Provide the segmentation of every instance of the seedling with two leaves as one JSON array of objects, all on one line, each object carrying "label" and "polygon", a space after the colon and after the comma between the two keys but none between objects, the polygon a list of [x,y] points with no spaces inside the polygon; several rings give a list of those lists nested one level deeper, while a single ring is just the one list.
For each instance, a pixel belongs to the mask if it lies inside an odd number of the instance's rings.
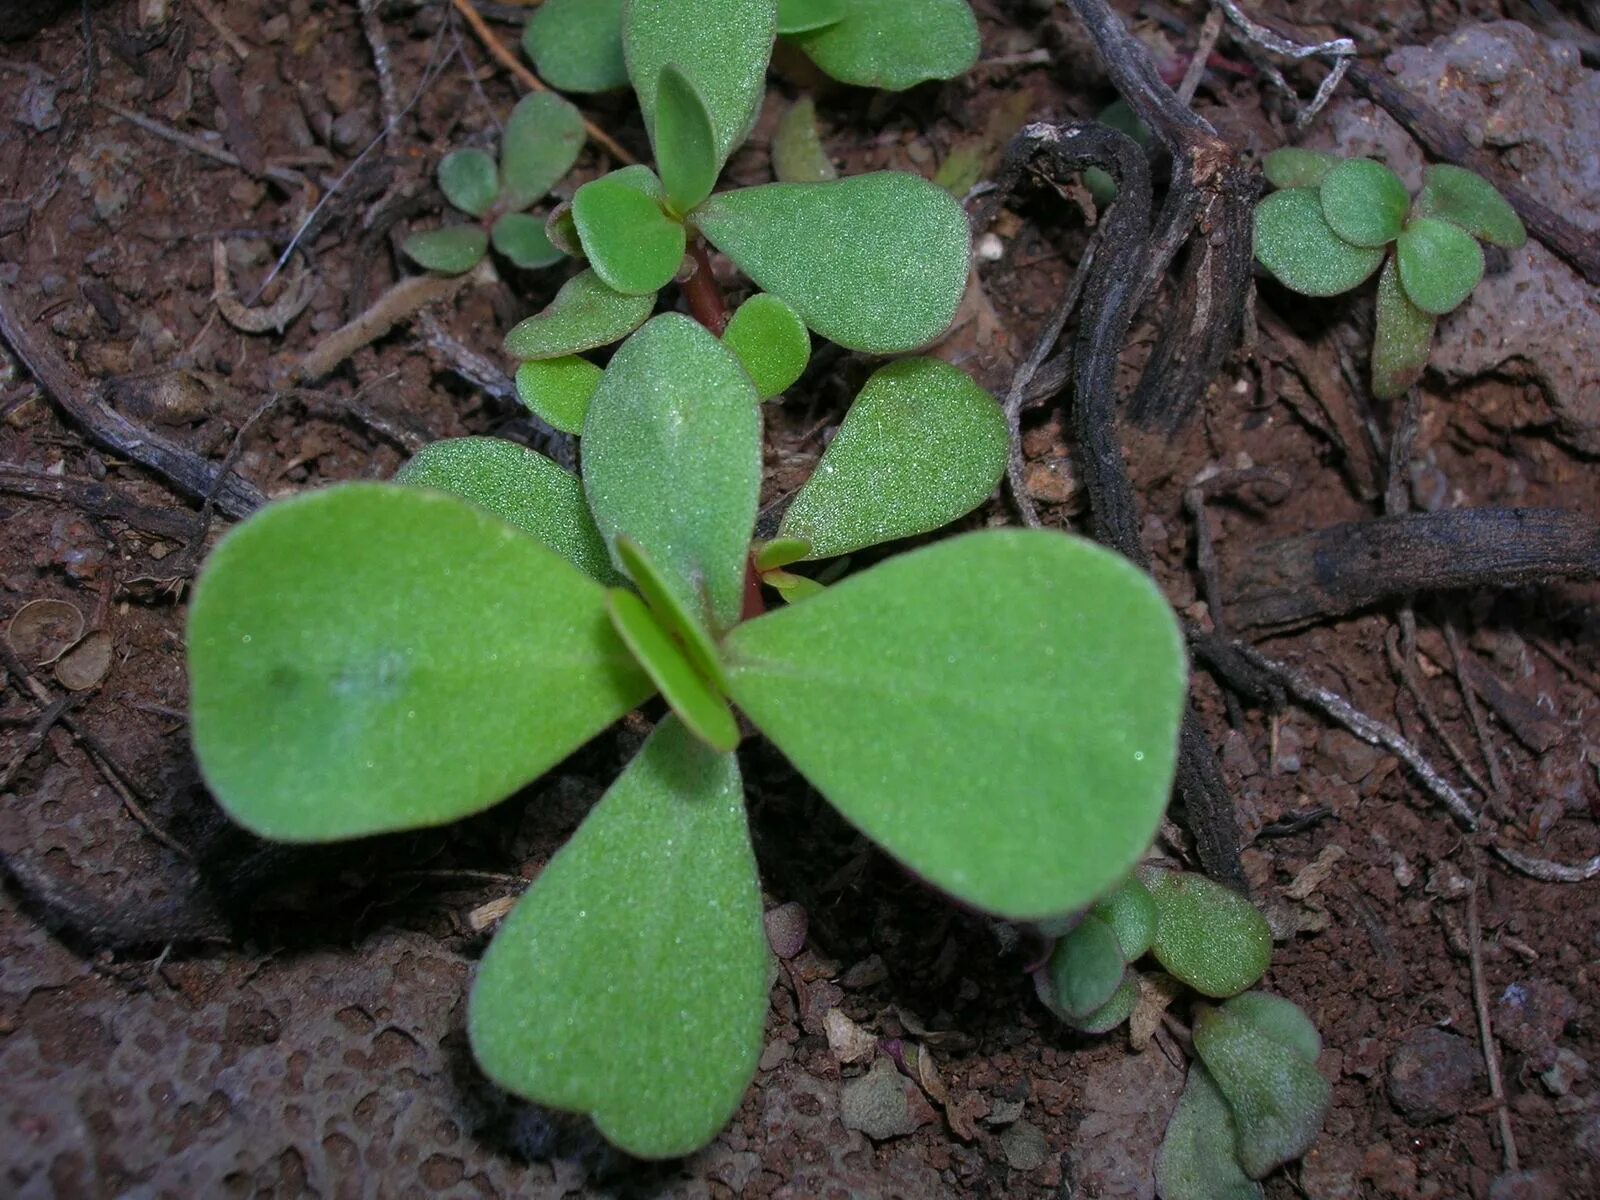
[{"label": "seedling with two leaves", "polygon": [[1492,185],[1473,172],[1443,163],[1426,168],[1423,187],[1413,200],[1394,171],[1377,162],[1286,147],[1266,156],[1266,177],[1278,190],[1261,201],[1255,213],[1255,251],[1258,261],[1285,286],[1308,296],[1331,296],[1354,289],[1380,268],[1371,373],[1373,394],[1382,400],[1403,394],[1423,375],[1437,319],[1459,307],[1484,275],[1485,257],[1479,242],[1512,249],[1525,243],[1526,231],[1513,209]]}]

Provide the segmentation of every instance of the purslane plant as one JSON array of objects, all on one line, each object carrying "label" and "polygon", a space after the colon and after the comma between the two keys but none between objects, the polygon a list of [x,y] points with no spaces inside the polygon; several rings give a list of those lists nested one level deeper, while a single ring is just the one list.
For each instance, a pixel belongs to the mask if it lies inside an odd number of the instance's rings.
[{"label": "purslane plant", "polygon": [[1371,159],[1351,158],[1287,147],[1265,157],[1266,177],[1278,190],[1258,203],[1255,216],[1255,251],[1258,261],[1285,286],[1308,296],[1332,296],[1357,287],[1380,268],[1371,371],[1373,394],[1380,399],[1402,395],[1420,378],[1426,366],[1437,319],[1462,304],[1482,277],[1486,263],[1479,242],[1512,249],[1523,245],[1527,233],[1513,209],[1492,185],[1475,173],[1447,164],[1430,165],[1416,198],[1409,197],[1401,180],[1391,169]]}]

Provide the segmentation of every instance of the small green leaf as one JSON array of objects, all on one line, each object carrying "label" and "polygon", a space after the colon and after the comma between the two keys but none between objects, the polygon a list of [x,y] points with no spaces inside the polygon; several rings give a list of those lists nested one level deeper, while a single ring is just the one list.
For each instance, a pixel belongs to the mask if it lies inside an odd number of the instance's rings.
[{"label": "small green leaf", "polygon": [[1069,1020],[1082,1019],[1109,1002],[1123,981],[1126,963],[1113,930],[1095,915],[1084,916],[1077,926],[1058,941],[1052,952],[1048,967],[1053,994],[1058,1007]]},{"label": "small green leaf", "polygon": [[617,556],[627,574],[633,581],[655,617],[670,635],[676,638],[690,663],[699,674],[721,691],[726,691],[726,679],[715,643],[706,627],[682,604],[668,581],[655,566],[641,547],[629,537],[619,536],[616,541]]},{"label": "small green leaf", "polygon": [[481,149],[463,149],[450,152],[441,160],[438,170],[438,182],[446,198],[454,207],[475,217],[481,217],[494,204],[500,186],[497,168],[493,157]]},{"label": "small green leaf", "polygon": [[1068,1024],[1081,1033],[1096,1035],[1106,1033],[1127,1021],[1137,1004],[1139,996],[1137,978],[1133,972],[1126,972],[1122,981],[1110,998],[1100,1007],[1080,1018],[1068,1018]]},{"label": "small green leaf", "polygon": [[1310,188],[1290,188],[1268,195],[1255,209],[1255,254],[1258,261],[1284,285],[1307,296],[1332,296],[1356,287],[1376,270],[1384,257],[1382,248],[1357,246],[1337,236],[1324,218],[1318,190]]},{"label": "small green leaf", "polygon": [[825,183],[764,185],[712,196],[692,217],[707,238],[763,289],[791,303],[811,329],[846,348],[884,354],[913,350],[938,337],[952,322],[965,290],[969,265],[970,238],[965,214],[950,194],[919,177],[899,172],[879,172]]},{"label": "small green leaf", "polygon": [[721,166],[709,114],[695,87],[677,67],[670,64],[662,69],[658,86],[654,146],[666,196],[673,211],[681,215],[701,203],[712,191]]},{"label": "small green leaf", "polygon": [[599,367],[577,356],[565,356],[560,358],[526,361],[519,366],[515,378],[519,399],[533,413],[553,428],[570,434],[581,434],[591,398],[603,375]]},{"label": "small green leaf", "polygon": [[564,257],[563,252],[551,244],[546,234],[544,221],[527,213],[513,212],[501,215],[495,222],[491,230],[491,241],[496,251],[520,268],[535,269],[551,265]]},{"label": "small green leaf", "polygon": [[481,227],[473,225],[458,225],[411,235],[401,246],[407,256],[424,268],[446,274],[459,274],[469,270],[481,261],[488,248],[488,235]]},{"label": "small green leaf", "polygon": [[1319,188],[1329,172],[1343,160],[1336,155],[1292,147],[1287,147],[1268,153],[1263,162],[1263,168],[1269,182],[1276,188]]},{"label": "small green leaf", "polygon": [[615,629],[676,714],[694,735],[714,750],[732,751],[740,741],[738,724],[725,700],[696,672],[683,651],[637,594],[615,587],[607,592],[607,607]]},{"label": "small green leaf", "polygon": [[837,180],[838,173],[822,145],[816,121],[815,104],[808,95],[795,101],[780,118],[772,140],[771,155],[774,174],[778,181],[788,183],[807,183]]},{"label": "small green leaf", "polygon": [[193,741],[204,779],[226,811],[243,826],[275,841],[326,841],[446,823],[483,809],[540,775],[650,694],[648,681],[609,625],[602,588],[533,537],[461,499],[415,487],[348,483],[272,504],[230,532],[212,553],[190,603],[188,635]]},{"label": "small green leaf", "polygon": [[633,1155],[661,1159],[686,1154],[709,1142],[733,1115],[755,1072],[768,1007],[766,942],[762,932],[760,897],[736,758],[706,749],[670,715],[517,904],[484,956],[471,995],[467,1024],[473,1051],[486,1073],[503,1087],[543,1104],[588,1112],[607,1139]]},{"label": "small green leaf", "polygon": [[1090,912],[1108,925],[1116,935],[1123,959],[1131,963],[1146,953],[1154,940],[1157,923],[1157,911],[1154,899],[1135,875],[1130,875],[1110,894],[1095,903]]},{"label": "small green leaf", "polygon": [[764,572],[784,567],[803,560],[810,554],[811,544],[803,539],[780,536],[764,543],[758,543],[753,558],[755,568],[760,572]]},{"label": "small green leaf", "polygon": [[548,215],[545,222],[545,235],[551,245],[570,257],[584,260],[585,256],[572,214],[570,201],[562,201],[555,206]]},{"label": "small green leaf", "polygon": [[1250,1024],[1267,1036],[1291,1049],[1308,1063],[1315,1064],[1321,1052],[1322,1040],[1313,1022],[1295,1003],[1281,996],[1258,991],[1248,991],[1226,1001],[1221,1007],[1232,1015]]},{"label": "small green leaf", "polygon": [[978,58],[979,40],[976,18],[966,0],[851,0],[839,21],[793,37],[810,58],[827,74],[845,83],[899,92],[928,80],[953,78],[971,68]]},{"label": "small green leaf", "polygon": [[738,357],[754,381],[760,398],[764,400],[777,396],[799,379],[810,357],[810,335],[798,313],[784,301],[768,293],[757,293],[745,301],[736,311],[723,332],[722,340]]},{"label": "small green leaf", "polygon": [[793,34],[818,29],[840,21],[845,13],[844,0],[778,0],[777,32],[781,35]]},{"label": "small green leaf", "polygon": [[825,590],[825,585],[818,581],[809,577],[781,570],[772,570],[763,574],[762,581],[776,590],[787,605],[820,593]]},{"label": "small green leaf", "polygon": [[521,528],[600,583],[608,585],[620,582],[590,513],[577,477],[531,449],[497,438],[467,437],[440,440],[424,447],[395,474],[394,482],[453,494]]},{"label": "small green leaf", "polygon": [[544,81],[558,91],[588,93],[626,87],[629,83],[622,45],[622,0],[543,0],[526,25],[521,44]]},{"label": "small green leaf", "polygon": [[1409,223],[1398,239],[1396,249],[1400,280],[1409,299],[1422,311],[1438,316],[1450,312],[1465,300],[1482,277],[1485,267],[1483,252],[1477,241],[1461,227],[1440,218],[1420,217]]},{"label": "small green leaf", "polygon": [[1034,920],[1079,909],[1115,885],[1147,848],[1169,797],[1186,676],[1185,656],[1173,614],[1152,581],[1125,560],[1089,542],[1048,531],[991,531],[956,537],[891,559],[795,605],[738,625],[722,640],[731,698],[848,820],[929,882],[973,906],[1014,919]]},{"label": "small green leaf", "polygon": [[812,542],[811,558],[833,557],[867,546],[938,529],[970,511],[990,495],[1004,471],[1009,444],[1005,418],[995,401],[962,371],[934,358],[897,360],[873,373],[859,394],[810,479],[792,501],[780,525],[780,535]]},{"label": "small green leaf", "polygon": [[1262,1187],[1244,1174],[1235,1151],[1237,1139],[1231,1108],[1202,1063],[1192,1063],[1182,1097],[1168,1125],[1156,1164],[1156,1189],[1162,1200],[1261,1200]]},{"label": "small green leaf", "polygon": [[1436,217],[1452,222],[1483,241],[1510,249],[1521,247],[1526,242],[1526,230],[1516,212],[1494,186],[1474,172],[1448,164],[1436,164],[1426,168],[1423,187],[1417,198],[1417,215]]},{"label": "small green leaf", "polygon": [[545,310],[520,322],[504,337],[503,350],[509,357],[520,360],[557,358],[597,348],[620,340],[644,323],[655,307],[655,295],[629,296],[609,288],[592,270],[585,270],[566,282]]},{"label": "small green leaf", "polygon": [[581,243],[594,271],[609,287],[627,295],[652,295],[673,278],[681,264],[686,246],[684,226],[662,211],[660,184],[648,168],[636,165],[582,185],[573,197],[572,214]]},{"label": "small green leaf", "polygon": [[571,103],[551,92],[533,92],[519,101],[507,121],[503,132],[500,169],[500,200],[513,212],[524,209],[546,194],[573,166],[586,140],[582,116]]},{"label": "small green leaf", "polygon": [[621,534],[634,540],[661,573],[682,606],[715,633],[734,625],[741,613],[748,548],[754,523],[761,473],[761,420],[756,392],[738,359],[704,328],[679,314],[660,314],[615,353],[591,401],[583,435],[585,488],[599,528],[612,545]]},{"label": "small green leaf", "polygon": [[1150,891],[1157,909],[1157,929],[1152,945],[1154,956],[1169,973],[1207,996],[1227,997],[1247,989],[1263,976],[1271,957],[1271,933],[1265,921],[1246,898],[1203,876],[1189,872],[1149,868],[1140,870],[1140,879]]},{"label": "small green leaf", "polygon": [[1398,237],[1404,225],[1410,201],[1403,182],[1391,169],[1371,159],[1356,158],[1343,161],[1329,171],[1322,182],[1319,193],[1324,217],[1336,235],[1357,246],[1382,247]]},{"label": "small green leaf", "polygon": [[1428,361],[1436,319],[1412,304],[1401,285],[1394,257],[1390,257],[1385,263],[1379,278],[1371,367],[1373,393],[1376,398],[1387,399],[1401,396],[1420,379]]}]

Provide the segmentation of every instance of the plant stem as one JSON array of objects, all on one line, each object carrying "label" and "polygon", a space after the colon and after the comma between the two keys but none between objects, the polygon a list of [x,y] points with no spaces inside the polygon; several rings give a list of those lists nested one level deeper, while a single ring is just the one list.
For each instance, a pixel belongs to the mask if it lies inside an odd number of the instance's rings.
[{"label": "plant stem", "polygon": [[681,285],[692,317],[714,335],[720,337],[727,325],[728,314],[723,295],[714,275],[705,242],[698,235],[690,242],[690,252],[695,264],[695,272]]}]

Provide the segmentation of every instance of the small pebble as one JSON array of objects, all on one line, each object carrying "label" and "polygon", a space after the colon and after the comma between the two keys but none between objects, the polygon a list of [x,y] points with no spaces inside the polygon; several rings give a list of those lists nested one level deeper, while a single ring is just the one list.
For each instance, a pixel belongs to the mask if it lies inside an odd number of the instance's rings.
[{"label": "small pebble", "polygon": [[1482,1098],[1483,1062],[1478,1048],[1466,1038],[1432,1027],[1414,1030],[1391,1056],[1388,1065],[1388,1094],[1395,1109],[1414,1124],[1429,1124],[1460,1113]]}]

